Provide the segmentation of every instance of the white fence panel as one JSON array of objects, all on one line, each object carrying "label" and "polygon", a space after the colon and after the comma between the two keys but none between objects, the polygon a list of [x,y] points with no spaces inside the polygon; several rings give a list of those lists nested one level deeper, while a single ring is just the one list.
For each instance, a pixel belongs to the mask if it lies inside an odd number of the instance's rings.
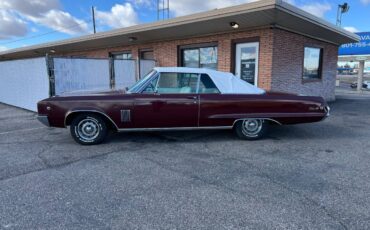
[{"label": "white fence panel", "polygon": [[4,61],[0,62],[0,102],[19,107],[33,111],[37,111],[37,102],[41,100],[49,97],[49,80],[47,72],[46,62],[46,58],[36,58],[32,59],[26,59],[10,61]]},{"label": "white fence panel", "polygon": [[116,89],[124,89],[133,85],[136,81],[136,61],[134,60],[114,60],[114,64],[115,80]]},{"label": "white fence panel", "polygon": [[110,88],[109,61],[105,59],[86,59],[64,58],[54,58],[55,91],[55,94],[58,95],[68,92],[78,91],[83,90],[109,90]]},{"label": "white fence panel", "polygon": [[140,78],[142,78],[152,70],[156,63],[154,60],[140,60]]}]

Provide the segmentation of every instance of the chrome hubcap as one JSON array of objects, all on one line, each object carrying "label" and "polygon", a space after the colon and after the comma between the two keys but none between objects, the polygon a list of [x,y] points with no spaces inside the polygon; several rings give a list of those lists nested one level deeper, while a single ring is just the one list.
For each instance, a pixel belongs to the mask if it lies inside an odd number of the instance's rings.
[{"label": "chrome hubcap", "polygon": [[92,141],[98,137],[100,131],[99,129],[99,125],[98,121],[92,118],[85,118],[79,122],[76,128],[76,132],[77,132],[79,137],[85,141]]},{"label": "chrome hubcap", "polygon": [[262,130],[263,120],[259,119],[246,119],[248,120],[244,120],[242,126],[242,131],[244,135],[248,136],[253,137],[257,136],[260,131]]}]

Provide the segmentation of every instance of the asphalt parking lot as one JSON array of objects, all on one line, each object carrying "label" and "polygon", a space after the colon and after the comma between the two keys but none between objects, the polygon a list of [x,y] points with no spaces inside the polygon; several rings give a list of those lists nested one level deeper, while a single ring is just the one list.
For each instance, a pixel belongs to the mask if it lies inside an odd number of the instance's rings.
[{"label": "asphalt parking lot", "polygon": [[370,229],[370,98],[341,97],[332,105],[332,117],[320,123],[279,127],[273,127],[266,139],[252,142],[239,140],[229,131],[175,132],[155,133],[130,133],[113,135],[108,142],[102,145],[89,147],[79,145],[74,142],[66,129],[45,128],[35,120],[35,114],[0,103],[0,229],[293,229]]}]

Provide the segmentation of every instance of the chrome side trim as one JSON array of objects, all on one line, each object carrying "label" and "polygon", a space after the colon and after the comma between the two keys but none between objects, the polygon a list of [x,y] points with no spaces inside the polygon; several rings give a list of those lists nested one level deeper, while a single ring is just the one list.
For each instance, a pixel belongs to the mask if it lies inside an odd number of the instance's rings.
[{"label": "chrome side trim", "polygon": [[83,112],[92,113],[96,113],[100,114],[104,116],[114,125],[117,130],[119,130],[119,129],[115,122],[106,114],[102,112],[95,110],[72,110],[74,111],[69,111],[65,116],[64,122],[64,126],[67,127],[66,121],[67,121],[68,116],[72,115],[71,114]]},{"label": "chrome side trim", "polygon": [[243,119],[238,119],[234,121],[233,126],[234,128],[234,124],[235,126],[236,122],[241,121],[248,119],[258,119],[271,121],[279,125],[283,125],[281,123],[273,119],[267,118],[241,118]]},{"label": "chrome side trim", "polygon": [[[235,120],[232,126],[217,126],[197,127],[179,127],[159,128],[126,128],[118,129],[118,132],[124,132],[151,131],[182,131],[201,130],[217,130],[228,129],[232,129],[237,121],[244,120],[246,119],[238,119],[236,120]],[[258,119],[269,120],[274,122],[280,125],[282,125],[281,123],[273,119],[265,118],[248,118],[251,119]]]},{"label": "chrome side trim", "polygon": [[37,118],[37,120],[43,124],[44,125],[48,127],[50,127],[49,120],[48,121],[48,116],[44,115],[38,115]]},{"label": "chrome side trim", "polygon": [[118,132],[128,132],[145,131],[178,131],[197,130],[216,130],[227,129],[231,129],[234,127],[232,126],[211,126],[209,127],[183,127],[157,128],[128,128],[118,129]]}]

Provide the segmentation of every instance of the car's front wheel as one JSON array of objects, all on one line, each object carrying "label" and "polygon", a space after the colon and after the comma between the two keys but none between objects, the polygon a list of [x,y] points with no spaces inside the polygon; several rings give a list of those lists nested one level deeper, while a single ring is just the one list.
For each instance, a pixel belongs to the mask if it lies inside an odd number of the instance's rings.
[{"label": "car's front wheel", "polygon": [[94,114],[79,114],[73,119],[71,123],[70,130],[72,136],[77,143],[84,145],[93,145],[102,143],[106,137],[108,132],[108,128],[106,123],[102,117],[98,115]]},{"label": "car's front wheel", "polygon": [[256,119],[252,118],[254,119],[246,119],[238,121],[235,125],[235,131],[239,138],[247,140],[256,140],[261,138],[266,134],[268,127],[268,123],[266,120],[262,119]]}]

